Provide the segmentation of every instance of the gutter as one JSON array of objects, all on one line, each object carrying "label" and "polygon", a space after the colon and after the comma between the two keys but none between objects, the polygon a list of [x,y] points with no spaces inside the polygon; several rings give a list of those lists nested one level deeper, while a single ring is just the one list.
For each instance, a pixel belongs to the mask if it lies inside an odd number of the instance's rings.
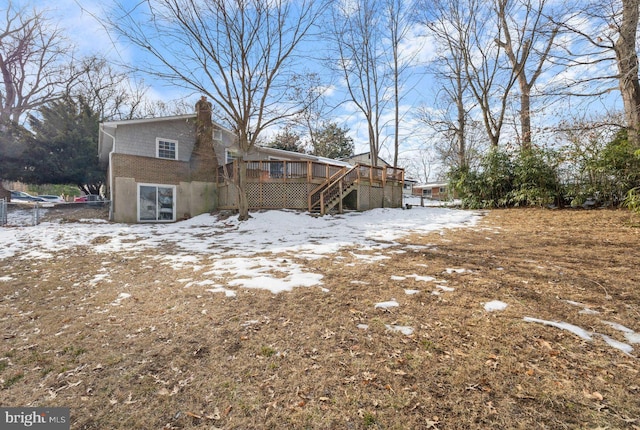
[{"label": "gutter", "polygon": [[100,132],[107,136],[111,137],[113,142],[111,151],[109,152],[108,169],[108,176],[110,197],[109,210],[109,220],[113,222],[113,207],[114,201],[112,193],[113,193],[113,186],[112,163],[112,155],[114,154],[116,146],[116,137],[110,134],[105,131],[103,123],[101,123],[99,127],[100,127]]}]

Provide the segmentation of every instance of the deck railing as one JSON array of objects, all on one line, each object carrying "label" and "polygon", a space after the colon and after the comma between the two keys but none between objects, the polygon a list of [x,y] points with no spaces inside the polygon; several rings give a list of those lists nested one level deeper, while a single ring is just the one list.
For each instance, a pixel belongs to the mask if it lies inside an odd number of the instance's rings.
[{"label": "deck railing", "polygon": [[[247,178],[254,181],[258,180],[259,182],[280,181],[288,179],[306,179],[310,182],[317,180],[326,180],[342,170],[342,166],[333,165],[310,161],[265,160],[258,161],[245,161],[247,164]],[[217,179],[218,184],[230,180],[232,183],[237,176],[238,165],[236,160],[218,168]]]},{"label": "deck railing", "polygon": [[343,168],[337,171],[324,182],[319,186],[314,189],[309,195],[308,200],[308,205],[309,211],[320,210],[322,209],[322,193],[343,174],[346,170],[346,168]]},{"label": "deck railing", "polygon": [[353,184],[359,176],[359,171],[358,166],[355,166],[345,172],[337,178],[322,191],[320,195],[320,210],[321,214],[324,214],[326,210],[326,205],[330,204],[338,197],[342,197],[343,193]]},{"label": "deck railing", "polygon": [[[247,168],[247,181],[251,184],[257,184],[261,186],[253,188],[254,192],[263,193],[256,199],[260,202],[258,206],[271,207],[285,195],[298,202],[295,207],[299,207],[300,200],[306,200],[308,211],[324,213],[329,206],[335,205],[337,197],[343,198],[356,181],[366,187],[385,188],[388,183],[399,183],[403,181],[404,170],[400,168],[384,167],[376,167],[358,164],[352,167],[322,163],[313,161],[257,160],[255,161],[245,161]],[[238,176],[238,159],[219,167],[217,173],[217,181],[222,190],[230,190],[228,186],[235,182]],[[265,206],[263,202],[272,202]]]}]

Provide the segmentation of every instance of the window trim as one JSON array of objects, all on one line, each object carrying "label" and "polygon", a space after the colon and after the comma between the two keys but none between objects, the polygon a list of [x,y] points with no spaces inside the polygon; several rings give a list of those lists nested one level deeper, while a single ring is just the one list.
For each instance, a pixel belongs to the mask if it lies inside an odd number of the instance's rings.
[{"label": "window trim", "polygon": [[238,151],[234,151],[228,148],[225,148],[225,164],[228,164],[239,158],[240,156]]},{"label": "window trim", "polygon": [[[177,186],[173,185],[152,183],[137,183],[136,192],[136,215],[138,223],[160,223],[175,222],[176,220],[177,206]],[[156,187],[156,200],[157,198],[157,188],[168,188],[172,189],[172,218],[169,220],[164,220],[158,219],[158,214],[156,211],[156,219],[153,220],[141,219],[140,194],[141,187]]]},{"label": "window trim", "polygon": [[[178,149],[179,147],[178,140],[159,137],[157,137],[156,140],[156,158],[167,160],[178,160]],[[160,155],[160,142],[162,142],[173,143],[175,147],[175,156],[174,158],[162,157]]]}]

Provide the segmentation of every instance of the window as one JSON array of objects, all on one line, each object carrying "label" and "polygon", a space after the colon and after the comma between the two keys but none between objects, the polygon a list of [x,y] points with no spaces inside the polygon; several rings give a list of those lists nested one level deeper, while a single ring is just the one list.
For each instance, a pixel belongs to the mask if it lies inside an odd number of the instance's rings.
[{"label": "window", "polygon": [[270,157],[269,170],[269,176],[272,178],[283,178],[284,176],[284,165],[283,161],[272,159]]},{"label": "window", "polygon": [[138,213],[139,221],[143,222],[168,221],[175,221],[175,186],[168,186],[140,184],[138,188]]},{"label": "window", "polygon": [[230,149],[225,149],[225,163],[230,163],[234,160],[239,158],[239,154],[237,152],[229,150]]},{"label": "window", "polygon": [[216,141],[222,141],[222,130],[218,129],[214,129],[213,132],[213,140]]},{"label": "window", "polygon": [[157,144],[157,149],[156,154],[158,158],[169,159],[173,160],[177,159],[178,153],[178,141],[172,140],[159,138],[156,140]]}]

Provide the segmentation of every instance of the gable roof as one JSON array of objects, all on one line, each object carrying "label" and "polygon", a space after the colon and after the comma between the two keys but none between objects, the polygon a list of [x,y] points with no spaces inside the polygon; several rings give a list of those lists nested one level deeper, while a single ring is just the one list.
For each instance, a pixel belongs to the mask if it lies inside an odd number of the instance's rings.
[{"label": "gable roof", "polygon": [[[345,157],[340,160],[353,160],[359,157],[366,156],[370,159],[371,157],[371,153],[369,152],[362,152],[364,153],[355,154],[348,157]],[[391,167],[391,164],[389,163],[378,155],[377,159],[383,162],[387,167]]]},{"label": "gable roof", "polygon": [[279,156],[293,158],[315,161],[325,164],[332,164],[346,167],[352,165],[348,162],[343,160],[339,160],[302,153],[280,149],[263,146],[256,146],[256,149],[261,152],[275,156]]},{"label": "gable roof", "polygon": [[196,118],[197,114],[193,113],[191,114],[187,114],[171,116],[161,117],[144,118],[123,120],[110,121],[106,121],[101,124],[105,127],[114,128],[120,125],[133,125],[137,124],[154,122],[173,121],[184,119],[187,120],[192,118]]}]

